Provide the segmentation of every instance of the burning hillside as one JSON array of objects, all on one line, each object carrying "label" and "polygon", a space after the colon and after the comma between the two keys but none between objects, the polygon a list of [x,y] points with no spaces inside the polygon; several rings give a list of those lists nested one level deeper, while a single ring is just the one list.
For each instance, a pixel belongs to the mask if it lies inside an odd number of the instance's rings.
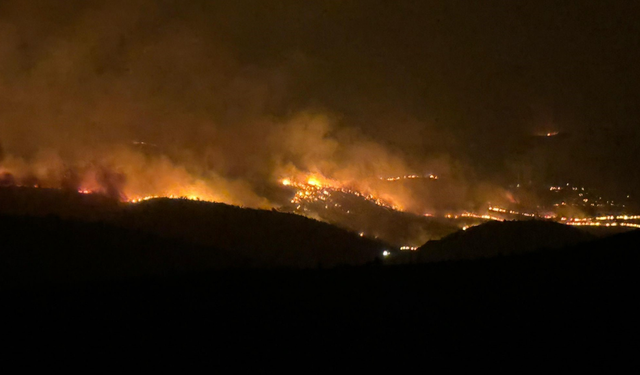
[{"label": "burning hillside", "polygon": [[[414,174],[414,170],[448,170],[448,162],[413,160],[398,150],[384,145],[326,115],[305,112],[267,122],[258,140],[247,133],[243,143],[238,143],[238,137],[245,131],[241,128],[225,133],[214,124],[208,125],[222,134],[207,134],[210,144],[177,138],[173,143],[163,142],[161,136],[142,141],[108,142],[95,139],[82,146],[73,138],[66,143],[54,139],[30,150],[19,148],[10,128],[0,128],[5,151],[0,159],[0,185],[57,189],[105,196],[117,201],[134,203],[155,198],[167,197],[225,203],[244,207],[283,210],[326,221],[373,237],[377,236],[400,246],[406,245],[417,246],[428,239],[441,236],[440,231],[425,230],[423,222],[430,222],[422,215],[440,204],[454,206],[465,199],[464,187],[436,189],[434,184],[440,181],[434,173]],[[420,222],[419,229],[410,229],[416,225],[403,225],[407,220],[390,220],[406,212],[412,221]],[[465,187],[465,182],[459,179],[454,182]]]},{"label": "burning hillside", "polygon": [[[397,179],[389,180],[376,177],[356,181],[352,179],[346,181],[325,177],[319,173],[305,173],[301,172],[273,183],[262,182],[262,186],[270,187],[270,192],[260,196],[244,182],[233,182],[213,175],[199,176],[191,169],[174,164],[167,156],[147,155],[135,150],[122,148],[116,151],[122,154],[81,163],[65,163],[60,158],[38,159],[31,163],[15,158],[7,157],[0,166],[0,186],[9,187],[36,188],[43,190],[61,190],[71,193],[76,192],[82,195],[101,197],[114,202],[137,203],[158,198],[177,198],[224,203],[257,208],[271,208],[313,218],[343,227],[371,238],[379,238],[400,247],[405,245],[418,246],[427,240],[440,237],[456,230],[456,226],[439,223],[434,219],[404,211],[407,193],[405,187],[396,184]],[[10,212],[19,213],[20,208]],[[434,181],[433,177],[426,180]],[[91,217],[95,215],[84,213]]]},{"label": "burning hillside", "polygon": [[[512,192],[489,185],[471,188],[449,176],[442,178],[434,174],[406,174],[390,178],[387,167],[385,175],[371,164],[367,165],[363,157],[354,159],[361,162],[355,166],[331,153],[324,159],[303,159],[308,163],[298,167],[293,166],[294,156],[261,178],[234,177],[206,169],[192,158],[182,159],[156,149],[129,145],[92,150],[85,159],[64,157],[56,153],[40,153],[30,159],[6,155],[0,163],[0,186],[56,189],[88,195],[102,196],[115,202],[137,203],[156,198],[177,198],[225,203],[244,207],[273,209],[297,214],[327,222],[371,238],[378,238],[401,248],[415,248],[426,242],[487,221],[546,219],[578,226],[635,227],[639,225],[635,215],[598,215],[575,211],[584,208],[573,203],[561,205],[541,198],[529,199],[519,188]],[[555,199],[570,200],[558,195],[553,188],[545,191]],[[581,202],[588,190],[573,188]],[[564,212],[567,207],[578,213],[570,217]]]},{"label": "burning hillside", "polygon": [[120,146],[87,153],[84,159],[78,156],[64,158],[58,153],[41,153],[29,159],[8,156],[0,162],[0,185],[48,188],[53,188],[104,195],[116,200],[134,202],[155,197],[183,197],[196,200],[216,201],[239,205],[246,204],[258,207],[266,207],[268,203],[252,194],[240,183],[225,179],[212,172],[201,173],[191,170],[188,166],[177,163],[165,155],[152,155],[133,148]]},{"label": "burning hillside", "polygon": [[[291,201],[292,204],[297,205],[297,209],[300,209],[301,205],[308,202],[324,202],[331,203],[327,200],[337,193],[341,193],[360,197],[379,206],[400,211],[402,207],[394,204],[390,201],[392,197],[386,197],[387,199],[380,198],[372,193],[365,193],[345,187],[339,182],[315,176],[309,176],[305,182],[300,182],[287,178],[283,179],[281,182],[283,186],[290,186],[297,189],[295,196]],[[337,202],[333,205],[338,208]]]},{"label": "burning hillside", "polygon": [[[249,61],[228,35],[208,28],[225,22],[193,22],[200,11],[175,19],[161,6],[97,1],[95,5],[53,6],[44,13],[22,1],[9,1],[0,6],[0,56],[0,185],[44,188],[103,195],[117,201],[133,203],[160,197],[178,197],[255,208],[283,210],[330,222],[370,236],[383,238],[397,245],[415,247],[428,239],[437,238],[456,228],[486,221],[488,204],[505,208],[511,202],[506,191],[489,176],[477,171],[465,154],[472,149],[435,120],[393,103],[396,94],[379,102],[368,91],[344,91],[341,85],[351,85],[349,77],[335,78],[342,67],[321,72],[324,63],[296,49],[263,61]],[[464,220],[447,219],[446,215],[464,216]],[[208,9],[211,17],[225,12]],[[358,64],[357,73],[369,71]],[[376,82],[368,78],[360,82]]]},{"label": "burning hillside", "polygon": [[[416,247],[428,240],[441,237],[457,230],[457,226],[443,222],[442,220],[407,212],[393,200],[394,196],[383,190],[384,186],[378,186],[378,192],[372,189],[363,191],[341,184],[337,181],[312,175],[304,179],[284,178],[280,183],[294,195],[289,202],[281,206],[280,210],[314,218],[346,228],[358,233],[362,236],[381,239],[399,247]],[[384,192],[379,195],[379,191]]]}]

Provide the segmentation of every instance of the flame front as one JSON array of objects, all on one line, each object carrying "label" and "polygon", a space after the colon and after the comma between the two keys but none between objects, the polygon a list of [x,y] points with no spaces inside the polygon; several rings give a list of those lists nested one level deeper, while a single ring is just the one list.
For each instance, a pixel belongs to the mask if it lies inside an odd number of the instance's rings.
[{"label": "flame front", "polygon": [[347,184],[315,173],[311,174],[300,173],[299,177],[295,178],[291,177],[281,179],[280,182],[283,186],[292,187],[297,189],[295,195],[291,201],[294,204],[301,204],[305,202],[312,202],[325,201],[335,192],[339,192],[361,197],[379,206],[400,211],[404,208],[392,199],[392,197],[381,197],[371,190],[365,191],[360,190],[356,187],[352,187]]},{"label": "flame front", "polygon": [[64,160],[56,155],[43,154],[33,160],[26,161],[15,157],[7,157],[0,166],[0,186],[15,186],[53,188],[77,191],[82,194],[100,194],[125,202],[136,202],[163,197],[228,203],[235,205],[262,208],[270,208],[271,204],[264,198],[257,196],[247,184],[242,181],[225,178],[212,171],[200,170],[177,163],[164,156],[150,156],[129,148],[121,147],[98,152],[73,160]]}]

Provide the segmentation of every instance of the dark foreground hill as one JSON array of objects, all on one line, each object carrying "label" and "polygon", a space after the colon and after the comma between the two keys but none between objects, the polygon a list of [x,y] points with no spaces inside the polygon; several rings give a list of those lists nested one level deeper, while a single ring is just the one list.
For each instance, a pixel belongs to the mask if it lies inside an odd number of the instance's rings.
[{"label": "dark foreground hill", "polygon": [[179,353],[195,356],[202,355],[217,366],[232,359],[234,368],[248,364],[265,365],[259,358],[267,357],[286,363],[327,364],[364,354],[358,365],[378,365],[386,358],[398,366],[407,362],[432,365],[442,350],[456,355],[454,365],[464,362],[474,366],[468,355],[487,355],[488,361],[506,364],[521,356],[528,356],[519,366],[560,364],[547,362],[550,356],[570,362],[572,368],[635,361],[639,312],[637,302],[640,230],[567,248],[479,260],[396,266],[370,266],[305,270],[247,270],[223,271],[95,284],[84,284],[71,288],[45,288],[2,292],[6,325],[3,329],[3,340],[14,343],[13,348],[29,348],[30,352],[61,350],[74,354],[111,352],[110,361],[119,358],[125,352],[167,359]]},{"label": "dark foreground hill", "polygon": [[490,222],[451,234],[440,240],[430,241],[419,248],[415,253],[406,255],[405,257],[420,262],[473,259],[506,255],[520,254],[545,249],[557,249],[592,240],[596,237],[574,227],[547,221],[529,220],[531,221],[520,221]]},{"label": "dark foreground hill", "polygon": [[341,265],[356,265],[368,263],[382,257],[383,251],[390,249],[384,243],[359,236],[355,233],[318,221],[297,215],[272,211],[242,208],[223,204],[174,199],[154,199],[154,200],[126,206],[113,222],[125,227],[185,240],[201,245],[215,247],[242,255],[247,260],[245,266],[321,267]]},{"label": "dark foreground hill", "polygon": [[342,264],[363,264],[377,259],[388,246],[380,241],[360,237],[355,233],[315,220],[293,214],[264,210],[248,209],[224,204],[182,199],[154,199],[134,204],[119,202],[97,194],[79,194],[75,192],[55,189],[42,189],[11,187],[0,189],[0,213],[41,217],[52,215],[78,221],[101,222],[123,228],[230,251],[246,260],[242,266],[284,266],[305,267],[332,266]]},{"label": "dark foreground hill", "polygon": [[122,204],[116,200],[97,194],[80,194],[76,191],[61,189],[38,188],[9,186],[0,187],[0,214],[35,216],[43,216],[52,215],[64,218],[71,218],[86,221],[104,220],[110,218],[121,210]]},{"label": "dark foreground hill", "polygon": [[[153,230],[164,225],[147,218],[140,219],[149,206],[161,201],[160,199],[134,204],[123,203],[99,194],[82,194],[68,190],[20,187],[0,187],[0,213],[19,215],[43,216],[50,215],[87,221],[107,221],[118,225],[133,224],[136,229]],[[320,204],[309,205],[306,215],[313,213],[324,222],[356,233],[363,232],[367,238],[376,238],[397,247],[408,245],[416,246],[431,238],[438,238],[455,231],[457,227],[433,219],[400,212],[378,206],[360,197],[339,192],[335,192],[331,197],[339,206]],[[220,224],[218,213],[235,223],[238,228],[226,233],[218,239],[222,242],[245,229],[251,234],[250,241],[255,238],[251,224],[244,223],[245,218],[255,223],[251,218],[266,219],[270,222],[272,217],[277,217],[274,221],[283,222],[282,218],[291,216],[277,216],[273,213],[254,215],[244,215],[238,212],[250,212],[223,208],[229,206],[204,202],[187,201],[183,204],[177,204],[170,206],[162,202],[163,217],[176,214],[181,217],[180,221],[176,220],[170,225],[179,224],[185,219],[189,222],[189,226],[184,225],[180,237],[196,235],[198,242],[205,241],[206,245],[220,246],[217,241],[212,241],[213,233],[220,234],[211,223]],[[194,227],[205,227],[210,233],[195,233]],[[299,227],[304,220],[296,219],[285,219]],[[235,241],[239,245],[245,240],[236,236]],[[140,228],[140,222],[146,223],[151,228]],[[282,208],[281,213],[297,211]],[[227,227],[231,224],[223,222],[222,226]],[[259,227],[269,229],[269,225]],[[255,248],[255,244],[248,247]]]},{"label": "dark foreground hill", "polygon": [[297,215],[180,199],[157,199],[135,204],[120,203],[98,195],[87,195],[50,189],[4,188],[0,195],[0,237],[2,241],[0,251],[0,279],[5,284],[20,280],[64,281],[85,279],[108,279],[156,274],[195,272],[208,269],[270,267],[330,267],[340,265],[357,265],[376,261],[388,247],[381,243],[331,225]]},{"label": "dark foreground hill", "polygon": [[22,285],[41,285],[49,283],[77,283],[99,280],[114,280],[156,275],[176,274],[238,266],[247,262],[239,253],[197,245],[187,242],[114,226],[106,223],[92,223],[69,219],[64,220],[54,216],[42,217],[12,216],[0,215],[0,287],[4,288]]}]

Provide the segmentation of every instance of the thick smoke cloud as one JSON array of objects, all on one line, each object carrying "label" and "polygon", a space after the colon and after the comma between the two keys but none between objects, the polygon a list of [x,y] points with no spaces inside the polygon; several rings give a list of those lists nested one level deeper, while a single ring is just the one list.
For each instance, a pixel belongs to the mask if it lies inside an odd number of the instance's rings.
[{"label": "thick smoke cloud", "polygon": [[329,110],[295,103],[290,80],[306,63],[303,56],[285,56],[267,67],[239,62],[232,47],[220,41],[225,38],[197,23],[198,16],[183,19],[172,14],[170,10],[184,11],[181,6],[156,2],[71,2],[60,4],[16,1],[4,4],[0,23],[1,87],[0,139],[7,151],[1,167],[19,182],[51,187],[66,187],[99,191],[122,199],[158,195],[179,194],[250,206],[268,207],[274,204],[260,193],[263,183],[276,183],[281,176],[315,172],[346,184],[371,190],[362,181],[412,172],[405,156],[387,148],[344,123]]},{"label": "thick smoke cloud", "polygon": [[[433,200],[449,205],[472,204],[490,197],[504,200],[505,193],[495,189],[484,177],[507,169],[503,159],[509,152],[502,146],[536,126],[529,112],[513,107],[516,99],[529,109],[536,90],[513,90],[511,79],[495,80],[483,63],[499,69],[501,62],[482,60],[467,35],[490,38],[471,17],[471,34],[451,29],[468,16],[439,4],[413,10],[406,2],[393,7],[383,2],[332,1],[276,3],[259,1],[67,1],[9,0],[0,5],[0,167],[13,178],[45,186],[79,185],[128,198],[174,192],[260,208],[275,205],[267,186],[290,174],[315,173],[382,195],[416,211],[430,210]],[[431,172],[448,177],[451,185],[438,198],[402,187],[382,188],[375,183],[378,177]],[[488,42],[496,56],[506,47]],[[496,136],[486,136],[488,124],[494,124]],[[511,99],[497,91],[522,93]],[[515,124],[520,124],[513,132],[505,131]],[[519,79],[524,88],[531,82]],[[543,108],[550,97],[541,98]]]}]

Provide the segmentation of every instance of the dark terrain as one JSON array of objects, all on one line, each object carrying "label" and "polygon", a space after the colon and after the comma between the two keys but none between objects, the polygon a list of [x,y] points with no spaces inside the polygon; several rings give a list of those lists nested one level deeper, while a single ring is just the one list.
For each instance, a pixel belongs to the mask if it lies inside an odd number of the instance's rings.
[{"label": "dark terrain", "polygon": [[[544,351],[562,356],[582,356],[584,363],[614,352],[622,358],[633,350],[638,327],[637,291],[640,284],[638,273],[640,230],[600,239],[540,222],[498,223],[475,228],[478,233],[513,233],[511,237],[482,236],[482,248],[509,239],[511,252],[485,259],[392,265],[394,257],[405,256],[396,252],[383,262],[375,258],[378,244],[361,240],[358,235],[293,215],[190,202],[163,200],[130,207],[127,215],[113,209],[111,219],[85,221],[68,217],[3,215],[0,219],[2,242],[0,262],[2,274],[3,340],[13,343],[12,351],[30,351],[37,347],[67,353],[202,354],[214,357],[240,353],[243,357],[274,356],[284,359],[301,354],[318,358],[330,355],[352,356],[360,352],[375,362],[381,354],[410,353],[426,360],[439,351],[459,352],[465,348],[477,353],[490,352],[506,361],[515,352]],[[328,267],[314,258],[312,263],[290,264],[286,267],[266,256],[256,263],[254,249],[261,244],[268,254],[286,245],[300,253],[282,252],[282,259],[302,259],[334,244],[326,254]],[[373,257],[350,263],[353,258],[335,254],[359,245]],[[543,233],[557,242],[535,242],[545,248],[536,250],[524,233]],[[234,242],[249,244],[246,252],[229,251]],[[228,233],[220,248],[211,246],[213,239]],[[481,246],[472,229],[463,233]],[[203,220],[210,222],[207,230],[195,226]]]},{"label": "dark terrain", "polygon": [[409,253],[413,261],[422,262],[428,262],[454,260],[465,260],[526,253],[544,249],[559,249],[596,239],[594,235],[573,227],[549,221],[529,220],[527,221],[509,221],[501,222],[493,221],[458,231],[439,240],[429,241],[422,246],[414,253]]},{"label": "dark terrain", "polygon": [[[61,190],[11,187],[0,189],[0,218],[11,224],[0,230],[6,241],[12,241],[10,248],[19,253],[23,247],[34,253],[28,259],[44,257],[56,263],[51,256],[57,255],[61,263],[79,261],[67,267],[84,268],[83,261],[96,262],[113,248],[123,262],[141,267],[139,274],[156,273],[183,267],[199,269],[229,267],[296,267],[300,268],[366,264],[382,257],[382,251],[392,249],[383,242],[361,237],[356,233],[297,215],[272,211],[249,209],[222,204],[180,199],[155,199],[135,204],[121,203],[99,195],[80,194]],[[56,253],[54,249],[67,253],[81,256],[66,256]],[[159,245],[158,258],[153,258],[153,249]],[[180,259],[175,266],[178,254]]]}]

